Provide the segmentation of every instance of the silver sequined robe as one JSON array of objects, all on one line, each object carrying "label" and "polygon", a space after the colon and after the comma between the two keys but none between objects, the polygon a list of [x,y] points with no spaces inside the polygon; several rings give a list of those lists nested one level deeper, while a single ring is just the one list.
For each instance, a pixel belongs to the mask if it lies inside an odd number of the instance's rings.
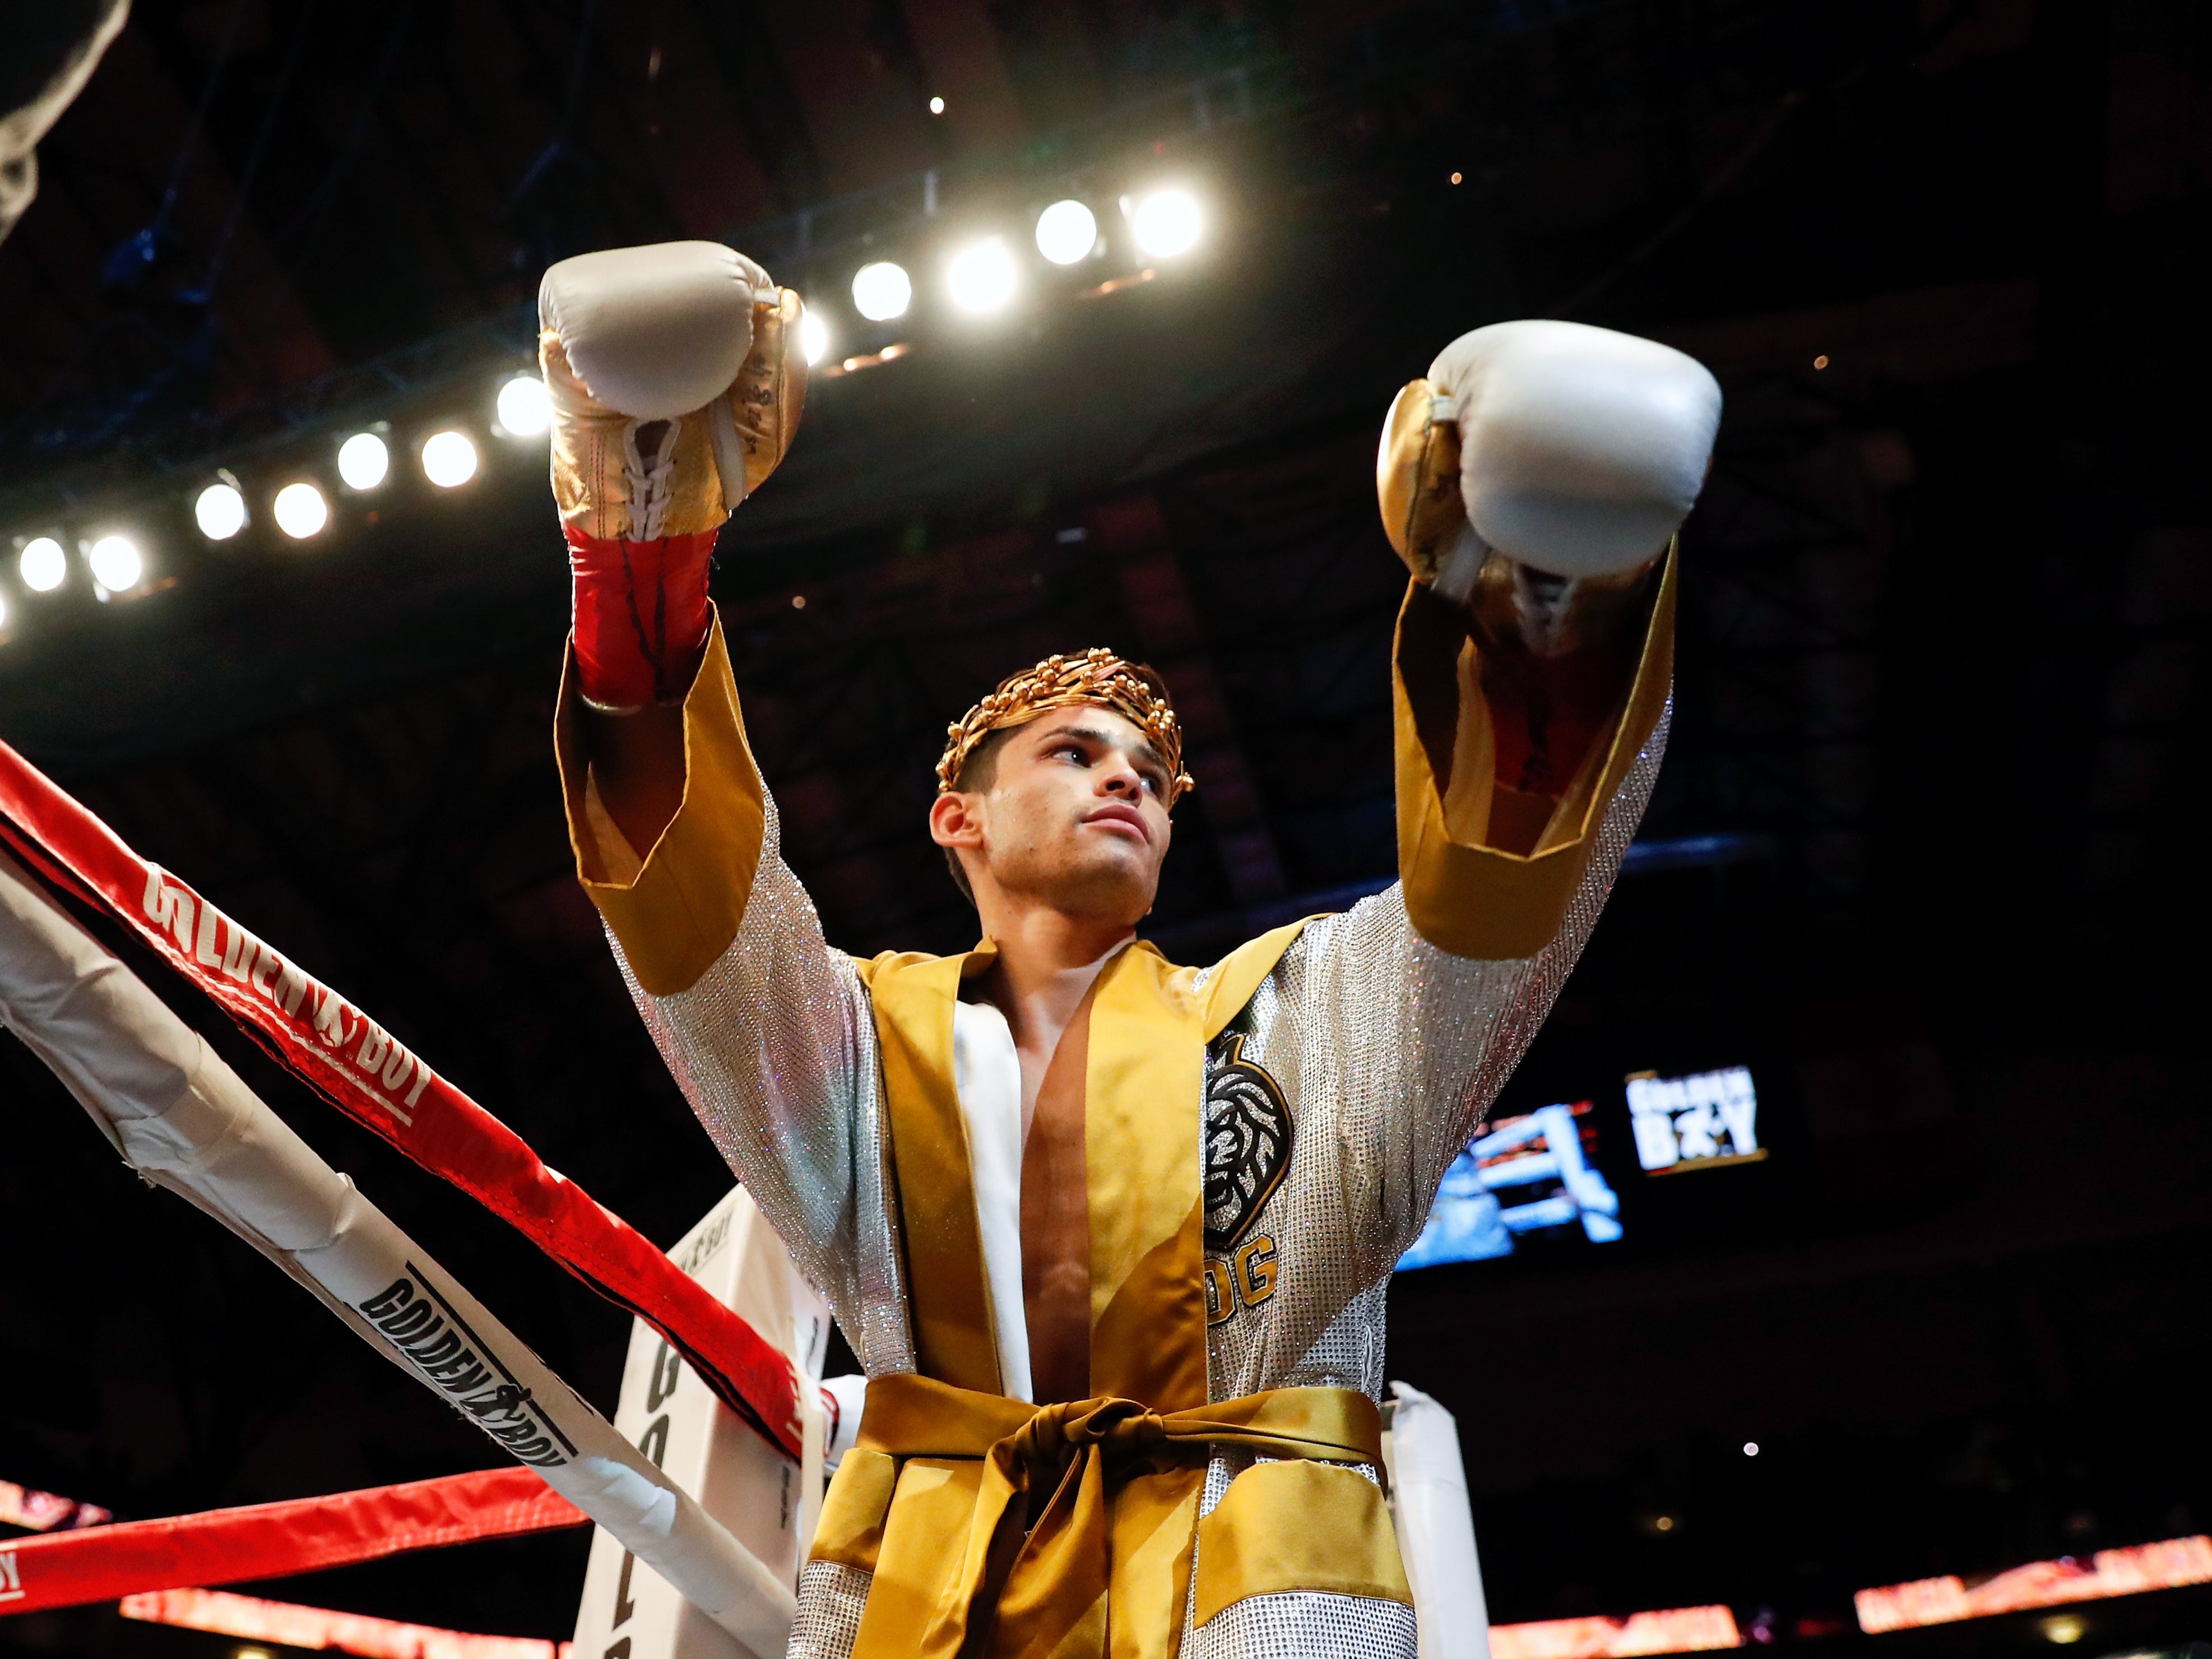
[{"label": "silver sequined robe", "polygon": [[[1291,1385],[1344,1386],[1382,1398],[1386,1285],[1397,1259],[1421,1231],[1444,1170],[1468,1142],[1547,1012],[1590,933],[1649,796],[1668,731],[1663,714],[1604,811],[1577,896],[1548,947],[1525,959],[1486,962],[1449,956],[1415,934],[1398,886],[1306,927],[1207,1053],[1206,1096],[1189,1103],[1201,1157],[1235,1095],[1234,1066],[1259,1065],[1276,1081],[1289,1110],[1288,1161],[1243,1233],[1262,1229],[1273,1247],[1267,1294],[1209,1326],[1209,1396],[1216,1401]],[[702,1123],[836,1315],[871,1376],[915,1370],[898,1222],[883,1132],[886,1105],[868,992],[849,957],[826,944],[812,902],[781,857],[772,800],[758,865],[736,939],[689,990],[655,997],[623,966],[645,1022]],[[1316,1591],[1248,1596],[1184,1633],[1188,1659],[1414,1659],[1413,1610],[1395,1602]],[[867,1573],[820,1561],[804,1569],[791,1659],[846,1659],[870,1589]],[[1234,1454],[1212,1460],[1201,1504],[1209,1513],[1243,1462]]]}]

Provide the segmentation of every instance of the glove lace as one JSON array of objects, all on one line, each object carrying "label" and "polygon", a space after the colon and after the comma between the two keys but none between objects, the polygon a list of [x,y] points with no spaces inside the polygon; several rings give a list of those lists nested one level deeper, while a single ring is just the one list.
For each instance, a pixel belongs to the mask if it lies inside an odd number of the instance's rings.
[{"label": "glove lace", "polygon": [[663,525],[672,499],[672,479],[678,421],[662,422],[662,433],[650,461],[641,454],[638,443],[639,423],[633,423],[626,431],[623,472],[630,513],[629,540],[658,540],[663,536]]}]

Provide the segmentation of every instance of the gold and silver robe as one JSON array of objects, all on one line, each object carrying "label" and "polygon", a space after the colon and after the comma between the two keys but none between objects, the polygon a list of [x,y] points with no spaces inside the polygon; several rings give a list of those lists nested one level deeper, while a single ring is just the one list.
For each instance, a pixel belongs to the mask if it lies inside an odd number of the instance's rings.
[{"label": "gold and silver robe", "polygon": [[[1103,969],[1091,1015],[1085,1085],[1095,1395],[1139,1401],[1164,1420],[1283,1391],[1339,1390],[1380,1401],[1388,1278],[1425,1223],[1437,1186],[1535,1033],[1589,933],[1648,799],[1666,738],[1675,581],[1673,556],[1662,565],[1617,713],[1527,856],[1486,847],[1492,748],[1477,647],[1462,642],[1442,662],[1410,659],[1436,632],[1401,626],[1394,656],[1401,883],[1351,908],[1269,933],[1205,969],[1175,968],[1140,942]],[[813,905],[781,855],[776,808],[751,762],[719,624],[684,710],[687,781],[683,808],[642,860],[613,828],[583,763],[569,688],[559,718],[564,786],[579,864],[647,1025],[702,1124],[836,1313],[871,1378],[918,1375],[961,1391],[984,1419],[1001,1382],[953,1055],[953,1006],[991,956],[852,957],[825,943]],[[1023,1650],[1146,1659],[1413,1659],[1415,1619],[1371,1465],[1284,1457],[1218,1443],[1177,1471],[1116,1474],[1096,1604],[1073,1607]],[[978,1478],[975,1452],[931,1457],[909,1422],[899,1446],[847,1458],[802,1581],[792,1659],[925,1650],[916,1621],[954,1595]]]}]

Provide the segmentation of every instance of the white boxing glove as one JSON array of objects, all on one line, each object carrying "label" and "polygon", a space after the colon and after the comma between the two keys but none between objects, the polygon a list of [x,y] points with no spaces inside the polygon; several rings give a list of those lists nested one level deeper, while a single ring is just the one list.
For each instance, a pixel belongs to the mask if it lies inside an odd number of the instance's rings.
[{"label": "white boxing glove", "polygon": [[1694,503],[1707,468],[1721,411],[1721,391],[1709,371],[1688,356],[1647,339],[1574,323],[1526,319],[1494,325],[1464,334],[1437,356],[1426,380],[1409,384],[1391,410],[1378,462],[1378,489],[1390,538],[1421,580],[1437,580],[1444,566],[1477,564],[1491,548],[1533,569],[1572,579],[1634,571],[1664,550]]},{"label": "white boxing glove", "polygon": [[[563,523],[599,540],[641,540],[713,529],[780,462],[800,416],[805,381],[797,295],[778,288],[757,264],[720,243],[685,241],[587,253],[561,261],[546,270],[539,291],[540,358],[554,411],[553,483]],[[640,428],[654,428],[640,450]]]},{"label": "white boxing glove", "polygon": [[592,252],[562,260],[545,270],[538,297],[539,326],[559,336],[568,365],[591,396],[611,411],[636,419],[665,420],[702,409],[734,381],[753,344],[753,306],[775,302],[778,292],[766,272],[753,261],[720,243],[686,241]]},{"label": "white boxing glove", "polygon": [[798,295],[774,285],[758,264],[719,243],[688,241],[584,254],[552,265],[541,282],[539,356],[552,413],[550,473],[574,576],[573,641],[581,696],[601,709],[626,709],[679,698],[690,682],[712,625],[708,580],[716,533],[730,513],[770,474],[787,452],[802,412],[806,379]]}]

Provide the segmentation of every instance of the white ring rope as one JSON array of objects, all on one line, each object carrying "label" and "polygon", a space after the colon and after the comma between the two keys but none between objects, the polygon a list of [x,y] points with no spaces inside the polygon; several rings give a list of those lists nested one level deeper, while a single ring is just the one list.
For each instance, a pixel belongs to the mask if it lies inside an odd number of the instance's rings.
[{"label": "white ring rope", "polygon": [[760,1659],[782,1655],[794,1611],[793,1589],[678,1488],[256,1097],[213,1050],[3,854],[0,854],[0,1019],[55,1072],[133,1170],[212,1215],[325,1303],[365,1340],[538,1473]]}]

